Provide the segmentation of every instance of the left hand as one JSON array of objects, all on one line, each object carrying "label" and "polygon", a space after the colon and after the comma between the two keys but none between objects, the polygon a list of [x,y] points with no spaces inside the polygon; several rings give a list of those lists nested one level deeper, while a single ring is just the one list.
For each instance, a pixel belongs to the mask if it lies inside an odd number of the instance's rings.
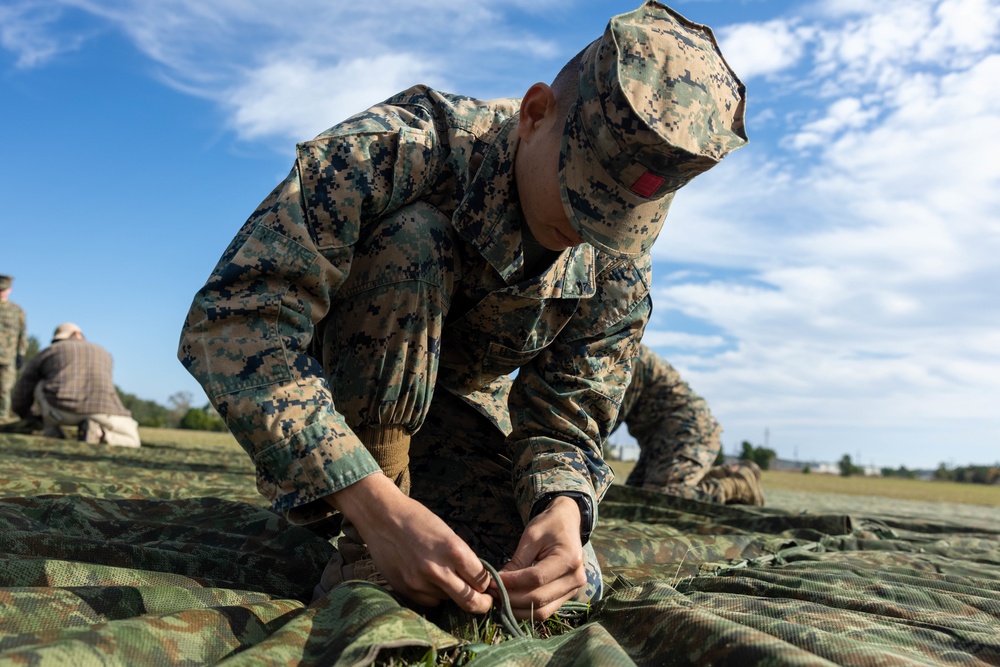
[{"label": "left hand", "polygon": [[573,597],[586,583],[583,549],[580,536],[580,510],[574,498],[556,496],[548,507],[527,524],[512,558],[499,572],[508,593],[514,615],[520,619],[546,620],[566,601]]}]

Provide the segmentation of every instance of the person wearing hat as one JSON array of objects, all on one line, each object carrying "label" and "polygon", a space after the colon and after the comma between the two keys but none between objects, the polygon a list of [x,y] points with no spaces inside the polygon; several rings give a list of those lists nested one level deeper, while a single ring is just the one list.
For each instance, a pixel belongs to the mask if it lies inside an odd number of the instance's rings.
[{"label": "person wearing hat", "polygon": [[478,100],[416,85],[298,145],[292,173],[258,207],[225,251],[205,285],[195,296],[181,333],[178,354],[256,465],[258,490],[292,523],[343,529],[335,554],[316,589],[319,596],[347,578],[382,582],[418,606],[452,600],[468,612],[486,612],[497,591],[479,557],[497,566],[517,617],[547,618],[567,599],[598,599],[603,582],[589,538],[612,473],[600,454],[629,380],[630,364],[649,316],[650,251],[676,189],[744,143],[744,86],[723,60],[711,31],[653,1],[611,20],[604,34],[570,62],[550,85],[536,82],[521,99]]},{"label": "person wearing hat", "polygon": [[618,415],[615,430],[624,425],[637,442],[640,451],[639,458],[624,484],[665,494],[710,503],[764,505],[764,496],[760,482],[761,470],[750,461],[735,465],[713,465],[721,451],[721,427],[711,412],[705,399],[698,395],[669,362],[644,345],[640,345],[638,354],[632,359],[632,375]]},{"label": "person wearing hat", "polygon": [[14,388],[12,404],[14,411],[24,419],[30,418],[33,414],[41,416],[44,436],[63,439],[62,426],[77,426],[80,441],[126,447],[140,447],[140,441],[137,424],[119,398],[113,380],[111,355],[102,347],[85,339],[81,330],[76,324],[68,322],[59,325],[54,332],[50,346],[43,350],[26,364]]},{"label": "person wearing hat", "polygon": [[12,289],[13,277],[6,275],[0,275],[0,421],[6,420],[10,417],[11,391],[16,379],[18,370],[22,365],[28,346],[25,314],[22,308],[8,299]]}]

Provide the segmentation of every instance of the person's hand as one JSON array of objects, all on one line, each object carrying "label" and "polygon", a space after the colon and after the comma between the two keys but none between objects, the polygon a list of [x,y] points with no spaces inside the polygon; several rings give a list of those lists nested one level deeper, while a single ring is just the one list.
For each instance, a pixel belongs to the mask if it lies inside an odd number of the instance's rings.
[{"label": "person's hand", "polygon": [[549,617],[566,601],[573,597],[587,582],[580,533],[581,516],[577,502],[570,497],[556,496],[547,508],[528,523],[512,558],[499,572],[508,594],[514,614],[519,619],[543,620]]},{"label": "person's hand", "polygon": [[492,597],[485,593],[491,581],[489,574],[471,548],[442,520],[421,504],[405,495],[383,474],[374,474],[330,496],[328,501],[349,519],[365,541],[375,563],[393,589],[416,604],[433,607],[444,600],[450,599],[470,613],[485,613],[492,607]]}]

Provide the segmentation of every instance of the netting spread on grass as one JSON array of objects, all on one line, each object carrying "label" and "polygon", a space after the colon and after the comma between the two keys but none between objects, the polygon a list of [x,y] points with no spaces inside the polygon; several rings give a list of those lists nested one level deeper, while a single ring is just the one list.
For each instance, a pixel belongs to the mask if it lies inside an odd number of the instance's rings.
[{"label": "netting spread on grass", "polygon": [[[312,588],[332,552],[328,540],[306,529],[293,527],[262,505],[254,490],[250,463],[237,447],[195,447],[156,442],[132,452],[24,436],[0,436],[0,664],[82,665],[364,665],[398,647],[413,646],[418,657],[432,647],[443,653],[469,642],[457,636],[440,613],[420,614],[373,585],[348,582],[317,603],[309,604]],[[615,486],[601,506],[601,523],[593,538],[610,590],[581,627],[550,638],[511,639],[492,646],[475,645],[465,659],[477,665],[1000,665],[1000,531],[942,522],[837,514],[795,514],[777,510],[712,506]]]}]

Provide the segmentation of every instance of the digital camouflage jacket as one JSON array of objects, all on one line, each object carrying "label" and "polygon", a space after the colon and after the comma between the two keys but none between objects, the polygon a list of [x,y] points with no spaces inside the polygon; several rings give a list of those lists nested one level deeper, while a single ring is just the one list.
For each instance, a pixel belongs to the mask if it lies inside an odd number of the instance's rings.
[{"label": "digital camouflage jacket", "polygon": [[3,300],[0,304],[0,365],[8,365],[12,366],[21,361],[27,352],[28,342],[26,327],[26,317],[22,308],[13,302]]},{"label": "digital camouflage jacket", "polygon": [[650,312],[648,254],[629,260],[613,259],[585,245],[567,249],[540,276],[525,276],[521,232],[523,224],[514,177],[518,99],[479,101],[417,86],[343,122],[313,140],[299,144],[293,170],[252,215],[225,252],[205,286],[196,294],[181,336],[179,358],[203,387],[257,467],[259,491],[278,509],[289,514],[378,470],[378,466],[334,405],[324,369],[309,351],[317,328],[351,325],[324,319],[352,269],[353,247],[373,222],[416,201],[430,204],[449,218],[459,243],[460,268],[440,344],[438,374],[427,379],[431,392],[398,399],[412,408],[408,426],[419,426],[434,390],[447,390],[466,399],[508,435],[506,443],[513,464],[515,497],[524,520],[544,494],[560,491],[583,491],[596,505],[613,478],[601,455],[601,444],[609,435],[629,380],[630,364]]}]

